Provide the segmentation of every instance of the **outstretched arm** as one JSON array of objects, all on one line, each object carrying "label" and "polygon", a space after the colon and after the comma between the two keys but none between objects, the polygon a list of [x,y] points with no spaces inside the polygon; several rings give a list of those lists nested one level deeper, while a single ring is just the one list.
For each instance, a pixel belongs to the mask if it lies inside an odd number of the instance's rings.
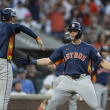
[{"label": "outstretched arm", "polygon": [[47,66],[54,70],[56,70],[56,66],[53,62],[53,64],[50,64]]},{"label": "outstretched arm", "polygon": [[25,65],[33,64],[34,65],[47,66],[50,64],[51,64],[55,63],[56,65],[60,64],[63,60],[63,57],[62,52],[60,47],[59,49],[48,58],[44,58],[35,60],[31,60],[29,57],[29,54],[27,54],[27,58],[22,57],[18,57],[17,60],[20,64]]},{"label": "outstretched arm", "polygon": [[37,61],[37,65],[44,66],[45,66],[49,65],[53,63],[49,58],[44,58],[36,60]]},{"label": "outstretched arm", "polygon": [[23,32],[32,37],[37,40],[35,41],[40,44],[42,48],[43,51],[45,51],[43,43],[40,39],[33,31],[26,27],[22,25],[18,25],[18,27],[16,27],[16,31],[18,31],[18,30]]},{"label": "outstretched arm", "polygon": [[109,71],[110,71],[110,63],[107,61],[103,59],[100,63],[101,67]]},{"label": "outstretched arm", "polygon": [[29,56],[29,54],[27,54],[27,58],[22,57],[18,57],[17,61],[21,64],[24,65],[30,65],[31,64],[35,65],[46,66],[50,64],[54,64],[53,63],[49,58],[44,58],[36,60],[31,60]]}]

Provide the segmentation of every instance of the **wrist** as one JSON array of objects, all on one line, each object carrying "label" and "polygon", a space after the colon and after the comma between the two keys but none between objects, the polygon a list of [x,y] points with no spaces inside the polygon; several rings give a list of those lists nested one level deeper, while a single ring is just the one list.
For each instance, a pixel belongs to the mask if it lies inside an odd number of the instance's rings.
[{"label": "wrist", "polygon": [[40,39],[37,35],[36,41],[40,40]]},{"label": "wrist", "polygon": [[31,59],[30,64],[37,65],[37,60],[32,60]]}]

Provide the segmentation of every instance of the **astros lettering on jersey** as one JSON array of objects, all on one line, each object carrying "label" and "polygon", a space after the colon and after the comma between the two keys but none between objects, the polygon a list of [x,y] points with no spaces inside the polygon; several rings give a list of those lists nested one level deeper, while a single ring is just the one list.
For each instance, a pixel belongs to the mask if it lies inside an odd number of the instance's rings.
[{"label": "astros lettering on jersey", "polygon": [[[99,55],[98,54],[97,50],[91,45],[88,44],[84,42],[82,42],[78,45],[75,45],[71,43],[70,43],[67,45],[61,47],[56,50],[58,51],[56,51],[49,57],[51,61],[55,63],[57,65],[61,63],[62,62],[64,62],[65,67],[64,68],[64,72],[66,73],[63,73],[69,75],[78,74],[86,73],[90,74],[92,73],[91,71],[91,67],[92,61],[96,63],[97,64],[99,64],[102,60],[103,58]],[[85,48],[86,46],[86,50]]]}]

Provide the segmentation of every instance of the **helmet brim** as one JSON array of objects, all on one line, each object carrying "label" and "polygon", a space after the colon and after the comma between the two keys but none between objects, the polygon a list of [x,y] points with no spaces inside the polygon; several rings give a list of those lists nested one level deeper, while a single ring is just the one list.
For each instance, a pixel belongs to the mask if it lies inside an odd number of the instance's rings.
[{"label": "helmet brim", "polygon": [[76,30],[80,31],[82,29],[73,28],[69,28],[66,30],[70,31],[68,30]]}]

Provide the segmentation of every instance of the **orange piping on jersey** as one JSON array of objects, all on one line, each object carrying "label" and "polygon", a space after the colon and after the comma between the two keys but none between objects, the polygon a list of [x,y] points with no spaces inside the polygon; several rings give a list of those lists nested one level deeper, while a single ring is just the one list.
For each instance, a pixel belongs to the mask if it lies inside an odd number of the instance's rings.
[{"label": "orange piping on jersey", "polygon": [[14,38],[16,34],[12,34],[9,40],[9,42],[7,54],[7,59],[12,60],[12,56],[13,48]]},{"label": "orange piping on jersey", "polygon": [[89,74],[91,74],[92,73],[91,68],[91,59],[90,59],[88,67]]},{"label": "orange piping on jersey", "polygon": [[63,70],[63,75],[65,73]]},{"label": "orange piping on jersey", "polygon": [[54,64],[57,66],[61,63],[63,62],[64,64],[64,59],[61,59]]},{"label": "orange piping on jersey", "polygon": [[96,74],[93,74],[92,77],[92,82],[95,83],[96,81]]}]

